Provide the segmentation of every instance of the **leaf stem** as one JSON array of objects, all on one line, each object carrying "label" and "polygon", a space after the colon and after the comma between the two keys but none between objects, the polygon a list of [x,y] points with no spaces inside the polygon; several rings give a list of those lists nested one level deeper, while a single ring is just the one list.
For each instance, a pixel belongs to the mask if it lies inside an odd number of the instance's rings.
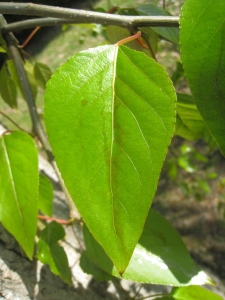
[{"label": "leaf stem", "polygon": [[167,294],[159,293],[160,294],[156,294],[143,297],[135,299],[138,300],[143,300],[151,298],[160,297],[158,296],[165,297],[163,296],[171,297],[171,294]]},{"label": "leaf stem", "polygon": [[23,44],[19,46],[19,48],[23,48],[28,44],[31,39],[40,28],[40,26],[37,26],[31,33],[28,37],[24,42]]},{"label": "leaf stem", "polygon": [[145,39],[145,35],[143,33],[142,37],[144,41],[147,46],[147,48],[149,51],[153,59],[157,62],[157,60],[155,54],[149,41],[146,37]]},{"label": "leaf stem", "polygon": [[123,39],[116,43],[117,46],[119,46],[134,40],[140,38],[141,36],[141,31],[138,31],[137,33],[133,35]]},{"label": "leaf stem", "polygon": [[135,294],[133,297],[133,299],[137,299],[135,298],[139,295],[141,288],[142,290],[143,284],[143,283],[141,284],[140,285]]},{"label": "leaf stem", "polygon": [[55,221],[60,224],[65,225],[70,225],[75,222],[77,221],[77,222],[81,221],[76,219],[71,219],[67,221],[68,220],[57,219],[59,218],[50,217],[46,216],[38,215],[38,218],[44,220]]},{"label": "leaf stem", "polygon": [[12,123],[20,130],[27,133],[24,129],[19,126],[16,122],[11,119],[11,118],[1,111],[0,110],[0,114],[1,114],[6,118]]}]

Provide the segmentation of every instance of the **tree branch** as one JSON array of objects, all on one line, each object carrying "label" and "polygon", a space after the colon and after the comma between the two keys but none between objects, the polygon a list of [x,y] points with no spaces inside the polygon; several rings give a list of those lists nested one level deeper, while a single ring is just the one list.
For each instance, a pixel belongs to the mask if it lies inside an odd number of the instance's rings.
[{"label": "tree branch", "polygon": [[[108,25],[114,25],[130,29],[140,27],[158,26],[169,27],[179,27],[179,17],[171,16],[126,16],[104,13],[89,11],[65,8],[42,5],[30,3],[16,3],[0,2],[0,13],[5,14],[19,14],[23,15],[47,17],[66,19],[61,23],[94,23]],[[56,19],[46,20],[42,19],[44,26],[48,26],[56,24],[55,22],[61,22],[61,21]],[[32,27],[43,26],[40,24],[34,24],[34,20],[29,20],[33,22]],[[7,27],[11,25],[6,25],[3,30],[8,32]],[[28,20],[26,24],[29,24]]]},{"label": "tree branch", "polygon": [[[57,18],[38,18],[34,19],[33,19],[15,22],[8,24],[4,25],[1,29],[1,33],[4,34],[4,33],[21,31],[22,30],[31,28],[40,27],[52,26],[66,24],[74,24],[78,23],[80,24],[82,22],[77,22],[69,20]],[[0,5],[1,7],[1,3]]]}]

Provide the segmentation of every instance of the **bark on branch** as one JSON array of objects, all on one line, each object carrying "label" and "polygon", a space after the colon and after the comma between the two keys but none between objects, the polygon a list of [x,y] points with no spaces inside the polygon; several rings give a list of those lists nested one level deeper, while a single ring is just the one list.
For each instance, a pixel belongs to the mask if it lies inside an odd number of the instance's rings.
[{"label": "bark on branch", "polygon": [[[30,27],[41,26],[49,26],[57,24],[68,23],[94,23],[106,25],[114,25],[126,28],[130,30],[134,28],[141,27],[157,26],[170,27],[179,27],[179,17],[173,16],[128,16],[116,15],[105,13],[73,9],[49,6],[30,3],[16,3],[0,2],[0,14],[16,14],[33,16],[48,17],[52,17],[47,20],[46,18],[39,20],[35,21],[40,22],[35,24],[34,20],[27,21],[26,25],[28,26],[33,25]],[[19,30],[21,23],[21,29],[24,29],[24,23],[17,21],[17,30]],[[2,33],[11,30],[10,25],[7,25],[2,29]]]}]

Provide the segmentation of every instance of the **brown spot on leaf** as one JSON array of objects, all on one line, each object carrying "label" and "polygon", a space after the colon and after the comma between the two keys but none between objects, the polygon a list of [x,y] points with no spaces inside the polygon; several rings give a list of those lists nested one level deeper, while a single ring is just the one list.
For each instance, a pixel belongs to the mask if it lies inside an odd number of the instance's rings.
[{"label": "brown spot on leaf", "polygon": [[87,105],[88,101],[84,99],[81,101],[81,103],[83,107]]}]

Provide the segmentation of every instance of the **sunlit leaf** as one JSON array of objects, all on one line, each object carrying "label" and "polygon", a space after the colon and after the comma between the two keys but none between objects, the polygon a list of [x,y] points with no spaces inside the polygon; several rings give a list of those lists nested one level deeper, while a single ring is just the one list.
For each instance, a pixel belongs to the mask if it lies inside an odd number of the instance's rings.
[{"label": "sunlit leaf", "polygon": [[34,238],[36,233],[37,221],[38,176],[38,156],[34,141],[30,136],[22,132],[13,132],[13,133],[3,135],[0,139],[0,164],[1,168],[0,177],[0,220],[6,229],[12,234],[22,247],[30,259],[32,260],[34,244]]},{"label": "sunlit leaf", "polygon": [[6,53],[7,52],[4,48],[0,46],[0,53]]},{"label": "sunlit leaf", "polygon": [[190,173],[192,173],[196,171],[196,168],[190,159],[187,155],[182,155],[180,156],[179,156],[177,161],[179,166],[187,172]]},{"label": "sunlit leaf", "polygon": [[188,287],[176,288],[172,291],[172,295],[174,299],[179,300],[218,300],[222,300],[222,297],[210,291],[198,286],[190,286]]},{"label": "sunlit leaf", "polygon": [[142,53],[130,49],[124,46],[112,45],[107,45],[81,52],[69,59],[52,77],[47,86],[45,98],[45,117],[47,132],[52,146],[56,161],[68,190],[87,225],[95,237],[103,247],[121,274],[125,270],[140,236],[156,189],[159,175],[174,128],[175,108],[176,96],[170,80],[162,67]]}]

